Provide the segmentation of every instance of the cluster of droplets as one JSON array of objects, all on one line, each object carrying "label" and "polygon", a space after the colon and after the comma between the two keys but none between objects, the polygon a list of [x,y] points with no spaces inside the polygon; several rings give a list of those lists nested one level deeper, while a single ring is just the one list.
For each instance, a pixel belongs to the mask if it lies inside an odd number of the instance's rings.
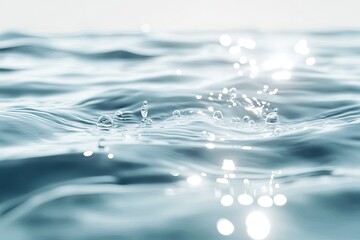
[{"label": "cluster of droplets", "polygon": [[153,120],[150,118],[148,118],[148,111],[149,113],[148,105],[148,101],[144,100],[146,101],[143,101],[143,104],[141,108],[141,115],[142,117],[141,124],[147,126],[151,126],[153,124]]},{"label": "cluster of droplets", "polygon": [[[218,95],[218,99],[214,98],[215,94],[214,92],[210,92],[208,100],[213,101],[223,101],[228,103],[228,107],[230,108],[238,106],[239,107],[244,106],[244,109],[252,113],[262,120],[267,128],[273,130],[274,135],[280,135],[283,131],[277,127],[279,123],[278,110],[276,107],[273,111],[270,111],[270,103],[266,101],[260,100],[255,97],[248,97],[247,95],[243,94],[238,97],[238,92],[236,88],[233,87],[229,89],[225,88]],[[255,121],[246,115],[242,120],[238,117],[234,117],[231,121],[234,123],[238,123],[243,122],[251,126],[256,126]],[[211,106],[207,108],[212,113],[213,119],[220,120],[224,118],[223,113],[219,110],[214,111],[214,107]],[[269,95],[275,95],[278,89],[270,90],[268,86],[264,84],[264,87],[261,93],[269,93]],[[202,95],[195,95],[197,101],[202,99]],[[172,115],[178,115],[176,109]],[[238,99],[244,102],[239,105]],[[202,111],[197,112],[203,115]]]},{"label": "cluster of droplets", "polygon": [[[282,133],[282,129],[277,127],[279,122],[278,111],[277,107],[267,114],[269,103],[264,101],[260,101],[255,98],[249,98],[243,94],[242,97],[248,105],[243,108],[248,111],[252,112],[259,117],[264,119],[265,127],[272,130],[275,135],[279,135]],[[120,109],[114,113],[113,118],[108,115],[104,115],[100,116],[97,122],[97,127],[101,130],[105,130],[109,131],[114,125],[114,120],[119,121],[124,120],[124,114]],[[140,109],[141,117],[141,121],[140,126],[153,126],[153,120],[148,117],[149,113],[149,106],[148,101],[144,100],[142,105]],[[227,103],[232,102],[233,106],[237,106],[236,101],[237,96],[238,98],[238,93],[236,88],[230,88],[230,90],[224,88],[221,95],[219,93],[219,100],[226,101],[221,99],[222,96],[228,96]],[[246,115],[242,119],[238,117],[231,118],[233,123],[238,123],[243,122],[251,126],[256,126],[255,121]],[[214,111],[213,107],[209,107],[208,109],[212,114],[213,119],[217,120],[221,120],[224,118],[223,113],[219,110]],[[173,118],[180,118],[181,114],[180,110],[174,110],[172,114]],[[204,115],[202,111],[198,111],[198,113]],[[196,97],[198,99],[202,99],[197,96]],[[211,96],[215,95],[212,92]],[[265,88],[268,89],[267,85]]]},{"label": "cluster of droplets", "polygon": [[[124,113],[120,110],[119,110],[114,113],[113,117],[112,117],[108,115],[103,115],[99,117],[96,124],[98,128],[98,129],[108,131],[114,126],[114,120],[120,121],[125,119],[124,117]],[[142,116],[141,123],[143,125],[150,126],[153,124],[153,120],[150,118],[148,118],[148,111],[149,113],[148,106],[148,102],[146,101],[144,101],[140,111]]]}]

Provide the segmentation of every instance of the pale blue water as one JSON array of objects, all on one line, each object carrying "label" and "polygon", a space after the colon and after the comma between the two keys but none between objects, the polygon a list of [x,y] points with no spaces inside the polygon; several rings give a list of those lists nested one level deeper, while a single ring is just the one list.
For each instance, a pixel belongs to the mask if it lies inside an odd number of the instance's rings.
[{"label": "pale blue water", "polygon": [[[225,33],[232,37],[231,46],[222,46],[218,38],[225,32],[208,32],[168,34],[153,33],[145,34],[84,35],[70,36],[33,36],[17,33],[4,33],[0,36],[0,239],[13,240],[43,240],[72,239],[76,240],[145,239],[149,240],[180,239],[193,240],[208,239],[273,239],[277,240],[330,239],[360,239],[360,32],[267,33],[234,31]],[[114,118],[113,127],[98,130],[96,123],[101,114]],[[143,111],[147,118],[142,120],[141,110],[144,100],[149,103]],[[113,117],[118,109],[124,114]],[[105,124],[111,124],[111,119],[105,119]],[[228,45],[226,37],[221,42]],[[276,107],[279,113],[272,113]]]}]

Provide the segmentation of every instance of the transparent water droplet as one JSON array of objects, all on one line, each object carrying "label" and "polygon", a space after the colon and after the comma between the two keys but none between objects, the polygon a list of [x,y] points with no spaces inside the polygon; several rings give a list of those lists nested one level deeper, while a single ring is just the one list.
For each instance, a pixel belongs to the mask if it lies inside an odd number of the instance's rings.
[{"label": "transparent water droplet", "polygon": [[114,117],[116,119],[122,119],[123,117],[123,112],[119,110],[115,112]]},{"label": "transparent water droplet", "polygon": [[265,120],[265,124],[268,126],[274,126],[278,124],[279,120],[278,115],[274,112],[270,112],[267,116]]},{"label": "transparent water droplet", "polygon": [[276,128],[274,131],[274,135],[276,135],[277,136],[282,134],[282,129],[280,128]]},{"label": "transparent water droplet", "polygon": [[222,119],[223,117],[223,115],[221,111],[215,111],[213,114],[213,118],[218,119]]},{"label": "transparent water droplet", "polygon": [[233,89],[232,87],[229,91],[230,98],[233,99],[237,97],[237,89],[233,87]]},{"label": "transparent water droplet", "polygon": [[278,108],[274,108],[273,112],[278,113]]},{"label": "transparent water droplet", "polygon": [[143,118],[146,118],[148,115],[148,110],[147,106],[144,105],[141,109],[141,114]]},{"label": "transparent water droplet", "polygon": [[250,117],[248,116],[244,116],[243,119],[244,122],[249,122],[250,121]]},{"label": "transparent water droplet", "polygon": [[180,111],[178,110],[174,110],[173,112],[173,116],[176,117],[180,117],[181,115]]},{"label": "transparent water droplet", "polygon": [[250,125],[254,126],[255,124],[254,120],[250,120],[249,123]]},{"label": "transparent water droplet", "polygon": [[145,120],[147,121],[145,122],[147,126],[151,126],[153,124],[153,120],[149,118]]},{"label": "transparent water droplet", "polygon": [[147,107],[148,105],[148,101],[144,100],[146,101],[143,101],[143,106]]},{"label": "transparent water droplet", "polygon": [[100,138],[102,139],[99,139],[98,144],[98,148],[100,149],[104,149],[106,146],[106,142],[104,138]]},{"label": "transparent water droplet", "polygon": [[97,127],[100,128],[111,128],[113,125],[113,120],[110,116],[106,115],[101,115],[103,116],[100,116],[97,122]]}]

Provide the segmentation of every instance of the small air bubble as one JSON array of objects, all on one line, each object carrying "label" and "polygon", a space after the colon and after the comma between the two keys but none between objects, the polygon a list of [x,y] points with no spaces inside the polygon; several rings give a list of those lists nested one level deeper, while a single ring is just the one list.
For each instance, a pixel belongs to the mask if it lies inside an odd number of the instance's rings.
[{"label": "small air bubble", "polygon": [[174,110],[173,112],[173,116],[176,117],[180,117],[181,115],[180,111],[178,110]]},{"label": "small air bubble", "polygon": [[146,120],[146,125],[149,126],[153,125],[153,120],[149,118],[147,119]]},{"label": "small air bubble", "polygon": [[104,138],[100,138],[102,139],[99,139],[98,144],[98,148],[100,149],[104,149],[106,146],[106,142]]},{"label": "small air bubble", "polygon": [[248,116],[244,116],[243,119],[244,122],[249,122],[250,121],[250,117]]},{"label": "small air bubble", "polygon": [[114,117],[116,119],[122,119],[123,117],[123,112],[119,110],[115,112]]},{"label": "small air bubble", "polygon": [[266,125],[269,126],[274,126],[278,124],[279,120],[278,115],[274,112],[270,112],[267,116],[265,120]]},{"label": "small air bubble", "polygon": [[110,116],[106,115],[102,115],[101,118],[100,116],[97,122],[97,127],[100,128],[111,128],[113,125],[113,120]]},{"label": "small air bubble", "polygon": [[223,117],[223,115],[221,111],[215,111],[213,114],[213,118],[218,119],[222,119]]},{"label": "small air bubble", "polygon": [[280,128],[276,128],[274,131],[274,135],[278,136],[279,135],[282,133],[282,129]]},{"label": "small air bubble", "polygon": [[232,99],[233,99],[237,97],[237,89],[233,87],[233,89],[232,87],[229,91],[231,100]]}]

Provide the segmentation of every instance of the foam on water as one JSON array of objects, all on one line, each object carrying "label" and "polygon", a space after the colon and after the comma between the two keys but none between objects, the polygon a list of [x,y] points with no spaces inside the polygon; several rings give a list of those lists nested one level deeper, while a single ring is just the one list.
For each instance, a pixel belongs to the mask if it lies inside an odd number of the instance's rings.
[{"label": "foam on water", "polygon": [[10,33],[0,34],[0,231],[2,238],[15,240],[80,239],[256,239],[342,239],[357,239],[360,207],[360,137],[360,85],[358,80],[360,57],[360,32],[265,33],[255,32],[212,32],[165,34],[143,31],[146,33],[64,36],[38,36]]}]

